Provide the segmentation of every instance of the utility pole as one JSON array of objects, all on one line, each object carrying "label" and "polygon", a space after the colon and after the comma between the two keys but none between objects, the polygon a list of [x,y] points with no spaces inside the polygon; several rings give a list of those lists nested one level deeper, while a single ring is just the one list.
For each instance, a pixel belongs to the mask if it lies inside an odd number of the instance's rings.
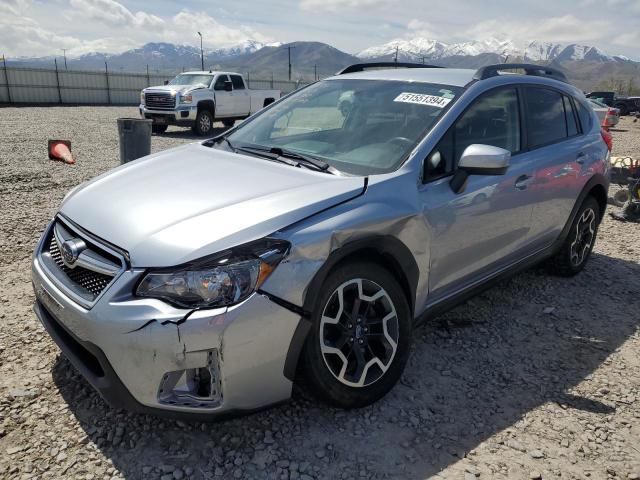
[{"label": "utility pole", "polygon": [[424,66],[425,62],[426,57],[424,56],[421,57],[422,63]]},{"label": "utility pole", "polygon": [[201,56],[201,68],[203,72],[204,70],[204,65],[203,46],[203,40],[202,33],[198,31],[199,32],[197,32],[200,37]]},{"label": "utility pole", "polygon": [[317,71],[317,64],[314,64],[314,80],[316,81],[318,80]]},{"label": "utility pole", "polygon": [[398,63],[398,60],[399,48],[400,47],[396,46],[395,59],[395,63]]},{"label": "utility pole", "polygon": [[291,49],[296,47],[291,45],[287,45],[288,53],[288,77],[289,81],[291,81],[292,75],[291,53]]},{"label": "utility pole", "polygon": [[67,64],[66,53],[66,49],[62,49],[63,53],[64,60],[65,70],[68,70]]}]

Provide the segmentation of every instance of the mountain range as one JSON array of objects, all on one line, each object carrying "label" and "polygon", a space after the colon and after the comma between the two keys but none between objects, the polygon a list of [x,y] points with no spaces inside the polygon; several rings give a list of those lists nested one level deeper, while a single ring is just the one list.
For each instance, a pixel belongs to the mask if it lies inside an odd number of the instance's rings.
[{"label": "mountain range", "polygon": [[[248,73],[253,77],[269,78],[272,73],[275,78],[287,78],[290,55],[294,79],[309,79],[330,75],[347,65],[364,61],[404,61],[429,63],[447,67],[468,68],[478,68],[487,64],[509,62],[551,63],[564,70],[572,81],[581,88],[588,89],[607,81],[627,82],[630,87],[640,72],[640,63],[620,55],[611,55],[594,46],[533,41],[521,46],[507,39],[493,39],[455,43],[447,43],[427,38],[418,37],[409,39],[396,39],[382,45],[370,47],[352,55],[320,42],[295,42],[287,44],[275,43],[267,44],[252,40],[230,47],[204,50],[205,68],[221,68]],[[201,59],[199,47],[166,43],[147,43],[141,47],[116,54],[93,53],[67,59],[68,69],[104,69],[106,61],[111,71],[144,71],[147,65],[151,71],[174,72],[200,68]],[[53,57],[7,59],[7,65],[40,66],[50,66],[53,62]],[[58,65],[62,69],[62,59],[58,57]]]}]

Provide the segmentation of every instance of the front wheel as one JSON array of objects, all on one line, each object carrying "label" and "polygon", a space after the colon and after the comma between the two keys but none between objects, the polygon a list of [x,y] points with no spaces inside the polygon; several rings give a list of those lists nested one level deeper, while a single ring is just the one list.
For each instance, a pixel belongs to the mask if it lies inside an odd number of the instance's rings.
[{"label": "front wheel", "polygon": [[364,263],[350,263],[339,267],[330,274],[323,286],[312,315],[312,328],[305,345],[303,358],[308,380],[315,391],[331,404],[345,408],[361,407],[373,403],[383,396],[396,384],[402,373],[409,356],[412,326],[411,312],[406,296],[393,275],[379,265]]},{"label": "front wheel", "polygon": [[210,134],[213,128],[213,121],[214,123],[213,115],[207,110],[200,110],[197,115],[194,127],[197,134],[203,136]]},{"label": "front wheel", "polygon": [[581,206],[570,228],[568,235],[559,251],[548,261],[548,265],[550,272],[557,275],[569,277],[577,274],[584,268],[595,244],[598,228],[600,221],[600,206],[596,199],[592,196],[588,196]]}]

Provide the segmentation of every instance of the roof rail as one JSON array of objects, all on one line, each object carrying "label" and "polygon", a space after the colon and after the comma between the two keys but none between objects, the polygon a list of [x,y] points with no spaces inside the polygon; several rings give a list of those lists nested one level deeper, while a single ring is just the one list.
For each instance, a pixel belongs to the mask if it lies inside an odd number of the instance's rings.
[{"label": "roof rail", "polygon": [[546,77],[549,77],[568,84],[569,82],[565,74],[561,71],[555,68],[547,66],[533,64],[519,63],[505,63],[503,64],[498,64],[485,66],[478,69],[473,78],[476,80],[482,80],[499,75],[499,71],[504,70],[520,69],[524,70],[526,75]]},{"label": "roof rail", "polygon": [[402,62],[373,62],[369,63],[361,63],[348,66],[335,74],[340,75],[351,73],[360,72],[373,68],[386,68],[390,69],[395,68],[444,68],[439,66],[434,65],[414,63]]}]

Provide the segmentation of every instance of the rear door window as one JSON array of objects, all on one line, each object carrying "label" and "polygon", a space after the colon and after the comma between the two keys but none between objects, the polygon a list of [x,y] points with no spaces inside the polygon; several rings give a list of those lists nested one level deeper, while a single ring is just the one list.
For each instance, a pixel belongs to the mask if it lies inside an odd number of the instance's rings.
[{"label": "rear door window", "polygon": [[237,75],[231,75],[231,80],[233,84],[233,89],[236,90],[244,90],[245,88],[243,80],[241,76]]},{"label": "rear door window", "polygon": [[563,101],[563,95],[554,90],[528,87],[525,91],[525,100],[527,111],[527,132],[529,147],[533,148],[554,143],[567,137],[567,126]]}]

